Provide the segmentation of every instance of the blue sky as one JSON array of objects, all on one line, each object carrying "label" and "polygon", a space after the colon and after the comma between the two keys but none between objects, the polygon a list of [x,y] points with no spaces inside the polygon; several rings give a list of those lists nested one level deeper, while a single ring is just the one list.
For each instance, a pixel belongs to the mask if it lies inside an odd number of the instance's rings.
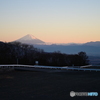
[{"label": "blue sky", "polygon": [[3,41],[12,41],[17,39],[27,34],[31,34],[42,40],[46,42],[63,43],[67,43],[71,42],[80,43],[91,41],[99,41],[100,39],[100,0],[0,0],[0,40]]}]

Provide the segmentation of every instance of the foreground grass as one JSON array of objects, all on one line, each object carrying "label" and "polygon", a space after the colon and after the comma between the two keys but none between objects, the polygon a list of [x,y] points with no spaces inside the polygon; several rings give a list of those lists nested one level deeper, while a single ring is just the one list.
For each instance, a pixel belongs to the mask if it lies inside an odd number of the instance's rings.
[{"label": "foreground grass", "polygon": [[95,72],[73,71],[69,71],[65,73],[66,72],[60,73],[62,72],[56,73],[52,73],[38,72],[20,71],[14,71],[10,72],[0,73],[0,100],[73,100],[71,99],[80,100],[98,100],[100,99],[99,95],[98,97],[73,97],[75,98],[70,97],[70,91],[81,92],[96,92],[100,93],[100,72]]}]

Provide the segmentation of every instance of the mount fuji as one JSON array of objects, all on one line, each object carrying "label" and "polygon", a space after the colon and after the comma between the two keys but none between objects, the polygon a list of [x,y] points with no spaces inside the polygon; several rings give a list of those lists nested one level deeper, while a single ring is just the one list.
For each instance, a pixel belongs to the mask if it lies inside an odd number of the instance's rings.
[{"label": "mount fuji", "polygon": [[19,42],[29,44],[44,44],[45,42],[39,39],[38,39],[32,35],[30,34],[27,35],[17,40],[14,41]]}]

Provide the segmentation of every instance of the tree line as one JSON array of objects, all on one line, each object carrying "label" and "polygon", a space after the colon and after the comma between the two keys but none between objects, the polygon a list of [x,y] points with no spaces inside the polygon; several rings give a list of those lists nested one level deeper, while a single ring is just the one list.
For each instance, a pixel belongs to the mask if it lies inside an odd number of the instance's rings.
[{"label": "tree line", "polygon": [[23,44],[19,42],[14,42],[8,43],[0,42],[0,64],[25,64],[34,65],[36,60],[37,61],[39,62],[39,65],[55,66],[73,66],[71,65],[77,66],[88,65],[89,63],[88,57],[85,52],[82,52],[82,51],[77,54],[66,54],[59,52],[61,51],[56,51],[51,53],[45,52],[41,49],[35,48],[33,45]]}]

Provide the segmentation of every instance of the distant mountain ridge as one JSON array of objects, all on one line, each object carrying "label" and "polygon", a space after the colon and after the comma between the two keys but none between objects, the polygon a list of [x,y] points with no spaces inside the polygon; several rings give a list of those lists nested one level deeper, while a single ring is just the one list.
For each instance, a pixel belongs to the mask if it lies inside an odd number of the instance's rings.
[{"label": "distant mountain ridge", "polygon": [[[28,35],[24,36],[19,39],[15,40],[16,41],[23,43],[30,44],[47,44],[47,45],[49,44],[41,40],[30,34],[26,34]],[[58,44],[54,43],[55,44],[51,43],[48,45],[66,45],[64,46],[68,45],[71,46],[69,45],[74,46],[79,45],[92,46],[100,46],[100,41],[90,41],[92,42],[82,43],[84,44],[72,43],[58,43],[60,44],[56,43]]]},{"label": "distant mountain ridge", "polygon": [[97,55],[95,56],[99,55],[100,57],[100,41],[92,42],[88,42],[83,44],[71,43],[66,44],[68,43],[66,43],[62,44],[64,43],[58,44],[50,44],[46,43],[43,41],[37,38],[32,35],[29,34],[15,41],[28,44],[31,44],[38,48],[42,49],[46,52],[50,52],[59,51],[63,53],[71,54],[75,54],[81,51],[83,51],[87,53],[89,55]]},{"label": "distant mountain ridge", "polygon": [[41,40],[30,34],[27,35],[19,39],[18,39],[14,41],[19,42],[29,44],[41,44],[45,43],[45,42]]},{"label": "distant mountain ridge", "polygon": [[100,46],[93,46],[79,45],[73,45],[75,46],[71,45],[35,45],[35,47],[42,49],[47,52],[61,51],[59,52],[63,53],[72,54],[76,54],[81,51],[85,52],[89,55],[97,56],[98,54],[100,57]]},{"label": "distant mountain ridge", "polygon": [[100,46],[100,41],[94,41],[96,42],[91,41],[93,42],[88,42],[83,45],[92,46]]}]

